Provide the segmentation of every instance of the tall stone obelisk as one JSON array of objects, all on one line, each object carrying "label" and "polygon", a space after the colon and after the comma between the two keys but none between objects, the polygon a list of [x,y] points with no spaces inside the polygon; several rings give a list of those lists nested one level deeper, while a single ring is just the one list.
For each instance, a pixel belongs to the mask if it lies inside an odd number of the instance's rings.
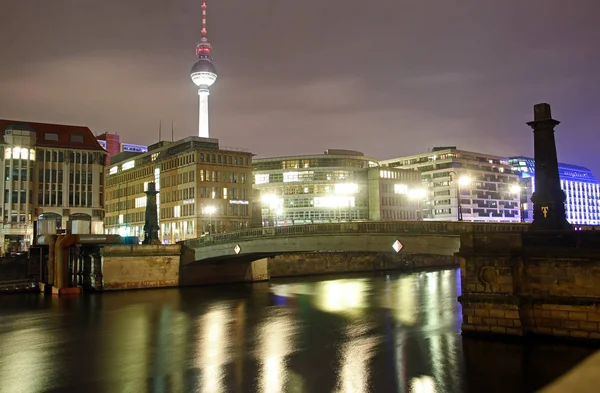
[{"label": "tall stone obelisk", "polygon": [[155,182],[150,182],[147,187],[147,191],[144,192],[147,196],[146,209],[145,213],[144,238],[142,244],[160,244],[159,235],[158,237],[159,232],[158,217],[156,195],[160,192],[156,191]]},{"label": "tall stone obelisk", "polygon": [[529,230],[570,230],[571,226],[567,220],[564,204],[566,197],[560,185],[554,129],[560,122],[552,118],[550,105],[546,103],[541,103],[534,106],[534,120],[527,123],[533,130],[534,138],[535,182],[535,190],[531,198],[533,205],[533,221]]}]

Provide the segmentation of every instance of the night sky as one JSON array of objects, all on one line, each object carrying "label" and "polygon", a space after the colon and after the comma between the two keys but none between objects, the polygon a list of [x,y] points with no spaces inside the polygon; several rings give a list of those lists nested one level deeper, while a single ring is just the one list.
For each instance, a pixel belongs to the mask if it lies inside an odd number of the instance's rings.
[{"label": "night sky", "polygon": [[[532,120],[534,103],[545,102],[552,104],[554,117],[562,122],[556,133],[559,161],[588,166],[600,177],[599,143],[600,103],[600,1],[596,0],[362,0],[208,0],[208,34],[219,76],[210,95],[211,136],[220,139],[221,145],[249,149],[260,157],[296,154],[321,153],[328,148],[354,149],[379,159],[425,152],[433,146],[456,145],[460,148],[502,155],[533,155],[532,131],[524,123]],[[95,132],[118,132],[126,142],[150,144],[157,141],[159,119],[163,121],[163,139],[170,138],[172,120],[176,139],[197,134],[197,94],[188,74],[195,60],[195,45],[200,36],[200,0],[170,0],[24,0],[2,2],[0,30],[0,118],[87,125]]]}]

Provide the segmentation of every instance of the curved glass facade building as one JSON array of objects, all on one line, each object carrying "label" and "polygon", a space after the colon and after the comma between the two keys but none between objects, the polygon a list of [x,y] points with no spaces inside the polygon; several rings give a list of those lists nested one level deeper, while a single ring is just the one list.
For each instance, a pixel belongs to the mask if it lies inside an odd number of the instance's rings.
[{"label": "curved glass facade building", "polygon": [[[590,225],[600,225],[600,184],[591,171],[587,168],[575,165],[559,163],[559,174],[561,186],[566,195],[565,208],[568,220],[571,224]],[[521,177],[521,186],[528,191],[522,194],[522,201],[525,219],[527,221],[531,221],[533,216],[531,196],[535,190],[535,162],[533,158],[518,156],[509,158],[509,162],[515,170],[519,172]]]},{"label": "curved glass facade building", "polygon": [[254,159],[254,188],[260,192],[263,226],[278,226],[332,222],[377,219],[417,219],[416,201],[408,201],[408,192],[421,184],[420,175],[417,171],[395,170],[381,170],[378,161],[358,151],[330,149],[323,154]]}]

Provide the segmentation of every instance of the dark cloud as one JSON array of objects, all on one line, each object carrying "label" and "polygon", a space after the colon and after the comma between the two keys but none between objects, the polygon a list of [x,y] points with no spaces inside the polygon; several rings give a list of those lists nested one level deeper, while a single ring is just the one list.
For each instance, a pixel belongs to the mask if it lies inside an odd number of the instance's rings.
[{"label": "dark cloud", "polygon": [[[209,33],[219,77],[211,92],[211,135],[220,139],[223,146],[245,147],[261,156],[313,153],[336,147],[360,150],[379,159],[422,152],[435,145],[457,145],[461,148],[504,155],[521,154],[532,155],[532,133],[524,123],[531,120],[533,103],[550,102],[556,118],[563,122],[557,130],[559,160],[592,167],[600,177],[600,165],[595,158],[599,138],[595,129],[600,117],[596,106],[600,99],[600,53],[597,49],[600,33],[595,17],[600,11],[598,0],[505,0],[501,2],[474,0],[366,0],[266,0],[244,1],[209,0]],[[89,125],[95,132],[117,131],[125,141],[151,143],[158,138],[158,123],[174,122],[176,138],[196,134],[197,94],[189,78],[200,27],[200,0],[107,0],[103,1],[57,0],[50,2],[27,0],[2,5],[0,95],[0,117]]]}]

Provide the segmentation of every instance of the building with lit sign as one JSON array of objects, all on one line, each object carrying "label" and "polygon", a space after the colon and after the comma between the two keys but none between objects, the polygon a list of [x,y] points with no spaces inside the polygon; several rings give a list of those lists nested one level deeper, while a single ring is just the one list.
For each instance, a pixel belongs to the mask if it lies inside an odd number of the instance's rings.
[{"label": "building with lit sign", "polygon": [[[148,147],[144,145],[132,144],[126,143],[122,143],[118,134],[106,132],[96,137],[99,143],[108,153],[109,158],[118,154],[122,152],[143,153],[148,151]],[[107,161],[107,165],[111,164]]]},{"label": "building with lit sign", "polygon": [[65,229],[68,218],[74,214],[84,214],[90,218],[92,233],[103,233],[104,203],[104,173],[107,154],[97,141],[88,127],[14,121],[0,119],[0,164],[4,169],[0,182],[0,245],[4,252],[25,250],[32,243],[35,224],[41,214],[46,216],[55,215],[59,229]]},{"label": "building with lit sign", "polygon": [[263,226],[278,226],[360,220],[368,220],[417,219],[416,202],[409,198],[410,190],[420,187],[421,183],[418,172],[392,169],[382,172],[376,160],[356,151],[329,149],[324,154],[254,159],[254,188],[260,192]]},{"label": "building with lit sign", "polygon": [[160,237],[163,244],[171,244],[182,240],[199,237],[208,232],[215,233],[244,229],[250,226],[252,206],[252,154],[246,151],[219,148],[218,139],[188,137],[178,141],[162,141],[148,147],[147,153],[122,152],[112,157],[107,176],[106,231],[110,234],[119,234],[123,236],[137,236],[142,240],[145,217],[146,197],[144,193],[149,182],[156,182]]},{"label": "building with lit sign", "polygon": [[[566,196],[565,207],[567,219],[571,224],[590,225],[600,225],[600,186],[598,181],[589,169],[584,167],[569,164],[559,163],[559,172],[561,187]],[[519,172],[521,177],[521,185],[523,190],[522,201],[525,221],[531,222],[533,217],[531,196],[535,190],[535,159],[519,156],[509,158],[509,162],[515,170]]]},{"label": "building with lit sign", "polygon": [[505,158],[487,154],[459,150],[455,147],[438,147],[427,153],[380,161],[383,167],[396,168],[415,169],[420,172],[424,187],[427,191],[423,201],[423,220],[446,221],[460,220],[478,222],[521,222],[519,176]]}]

